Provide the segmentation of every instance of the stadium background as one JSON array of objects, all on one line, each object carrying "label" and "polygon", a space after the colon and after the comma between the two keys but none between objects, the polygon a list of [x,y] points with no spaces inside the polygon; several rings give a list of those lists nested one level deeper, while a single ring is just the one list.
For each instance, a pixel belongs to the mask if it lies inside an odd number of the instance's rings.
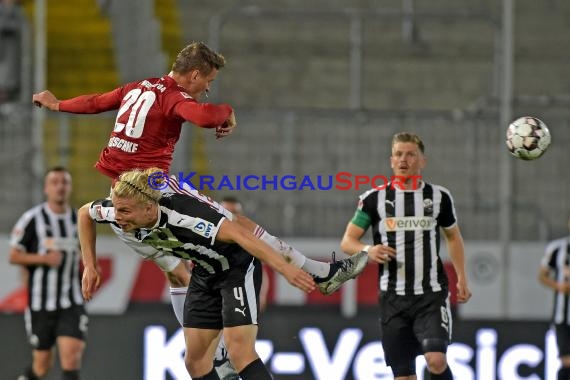
[{"label": "stadium background", "polygon": [[[503,7],[510,0],[364,1],[274,1],[105,0],[45,1],[23,1],[26,20],[19,33],[19,100],[0,104],[0,168],[6,177],[0,184],[2,212],[0,241],[5,260],[0,266],[0,305],[7,311],[20,308],[18,270],[7,263],[7,241],[10,228],[22,212],[41,199],[42,169],[59,163],[69,167],[74,177],[73,203],[77,206],[108,193],[109,182],[92,168],[100,150],[107,142],[114,115],[78,116],[51,113],[31,107],[31,92],[49,87],[60,99],[84,93],[107,91],[126,81],[165,74],[177,51],[189,41],[201,39],[224,54],[229,64],[219,74],[209,100],[233,104],[240,126],[231,137],[217,141],[209,131],[187,126],[178,145],[173,171],[215,176],[261,175],[328,176],[343,171],[362,175],[390,174],[388,160],[391,134],[403,130],[418,132],[426,142],[429,164],[423,176],[452,190],[467,247],[467,263],[474,297],[470,303],[458,308],[457,341],[480,353],[467,360],[475,379],[549,378],[546,362],[553,364],[545,337],[551,297],[536,281],[537,268],[546,240],[568,234],[567,221],[570,215],[569,146],[570,134],[570,4],[563,0],[514,0],[513,32],[502,33],[505,22]],[[164,300],[164,283],[151,264],[138,262],[108,235],[100,252],[107,265],[108,285],[92,308],[91,332],[85,364],[85,379],[99,379],[104,359],[110,361],[107,379],[166,379],[174,373],[148,375],[144,328],[148,323],[167,326],[169,338],[175,331],[172,315]],[[283,360],[290,366],[303,366],[303,372],[276,375],[280,379],[343,379],[390,378],[372,370],[360,372],[357,358],[347,364],[345,373],[332,363],[329,373],[312,366],[329,368],[300,343],[302,327],[317,327],[324,332],[330,362],[344,327],[365,331],[358,348],[377,341],[374,318],[375,270],[371,265],[363,277],[332,297],[303,297],[272,277],[271,304],[259,337],[272,340],[276,350],[299,354],[268,358],[277,373]],[[232,193],[243,200],[247,213],[278,235],[286,237],[313,257],[326,258],[336,248],[361,190],[206,191],[216,198]],[[549,125],[554,141],[545,156],[533,163],[511,159],[504,146],[505,121],[524,115],[538,116]],[[21,316],[17,313],[0,314],[2,342],[0,378],[12,378],[28,360]],[[504,353],[519,343],[544,349],[543,355],[501,378]],[[495,328],[499,335],[492,375],[479,364],[489,343],[477,342],[479,329]],[[522,336],[518,331],[532,328],[541,332],[534,336]]]}]

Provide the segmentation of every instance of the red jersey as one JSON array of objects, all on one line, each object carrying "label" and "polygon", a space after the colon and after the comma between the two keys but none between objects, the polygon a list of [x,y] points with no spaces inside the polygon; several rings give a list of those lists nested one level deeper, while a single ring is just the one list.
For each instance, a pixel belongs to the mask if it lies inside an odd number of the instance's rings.
[{"label": "red jersey", "polygon": [[129,83],[112,91],[103,94],[85,95],[60,102],[59,111],[84,114],[102,112],[118,109],[114,127],[107,145],[103,150],[95,166],[101,173],[115,179],[122,173],[129,170],[158,167],[168,173],[170,168],[174,147],[180,136],[182,124],[187,121],[204,128],[213,128],[223,125],[233,111],[231,107],[225,104],[217,105],[206,103],[199,103],[195,100],[169,76],[165,75],[161,78],[151,78],[136,82]]}]

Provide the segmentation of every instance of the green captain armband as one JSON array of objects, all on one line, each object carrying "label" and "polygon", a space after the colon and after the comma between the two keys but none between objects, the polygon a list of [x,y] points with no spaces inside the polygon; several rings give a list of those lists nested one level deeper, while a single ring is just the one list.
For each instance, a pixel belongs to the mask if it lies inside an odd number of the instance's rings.
[{"label": "green captain armband", "polygon": [[357,209],[351,221],[351,223],[365,230],[371,225],[371,218],[363,211],[359,209]]}]

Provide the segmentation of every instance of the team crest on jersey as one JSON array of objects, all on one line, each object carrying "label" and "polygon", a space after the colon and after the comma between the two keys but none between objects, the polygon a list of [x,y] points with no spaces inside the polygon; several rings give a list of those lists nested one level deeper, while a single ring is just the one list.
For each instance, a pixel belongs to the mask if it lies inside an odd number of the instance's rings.
[{"label": "team crest on jersey", "polygon": [[194,222],[191,228],[195,233],[202,236],[206,238],[210,238],[212,235],[215,229],[215,227],[213,223],[209,222],[199,218],[195,218]]},{"label": "team crest on jersey", "polygon": [[393,201],[386,199],[385,202],[385,209],[386,217],[391,217],[395,216],[395,201]]},{"label": "team crest on jersey", "polygon": [[424,215],[427,216],[432,216],[433,214],[433,203],[432,199],[426,198],[428,199],[424,199],[423,204],[424,202]]}]

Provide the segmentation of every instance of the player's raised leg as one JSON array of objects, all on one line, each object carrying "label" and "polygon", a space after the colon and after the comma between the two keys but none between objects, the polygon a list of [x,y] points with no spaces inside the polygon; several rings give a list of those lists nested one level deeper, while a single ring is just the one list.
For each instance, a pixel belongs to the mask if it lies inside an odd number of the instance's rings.
[{"label": "player's raised leg", "polygon": [[233,214],[226,210],[216,201],[193,188],[186,182],[180,182],[176,175],[171,175],[168,184],[168,190],[177,193],[189,195],[209,204],[229,219],[233,220],[250,231],[258,238],[266,243],[283,256],[294,265],[302,269],[313,276],[319,289],[323,294],[328,295],[339,289],[343,283],[359,275],[365,268],[368,261],[367,253],[365,252],[354,255],[342,260],[335,261],[333,256],[333,263],[317,261],[309,258],[283,240],[270,234],[261,226],[247,217],[241,214]]},{"label": "player's raised leg", "polygon": [[[328,263],[314,260],[307,257],[283,240],[270,234],[259,225],[255,225],[254,230],[254,235],[269,245],[294,264],[313,276],[320,291],[325,295],[329,295],[338,290],[343,283],[358,276],[366,267],[368,261],[367,252],[362,252],[342,260],[336,261],[333,254],[333,263]],[[247,218],[240,215],[240,219]]]}]

